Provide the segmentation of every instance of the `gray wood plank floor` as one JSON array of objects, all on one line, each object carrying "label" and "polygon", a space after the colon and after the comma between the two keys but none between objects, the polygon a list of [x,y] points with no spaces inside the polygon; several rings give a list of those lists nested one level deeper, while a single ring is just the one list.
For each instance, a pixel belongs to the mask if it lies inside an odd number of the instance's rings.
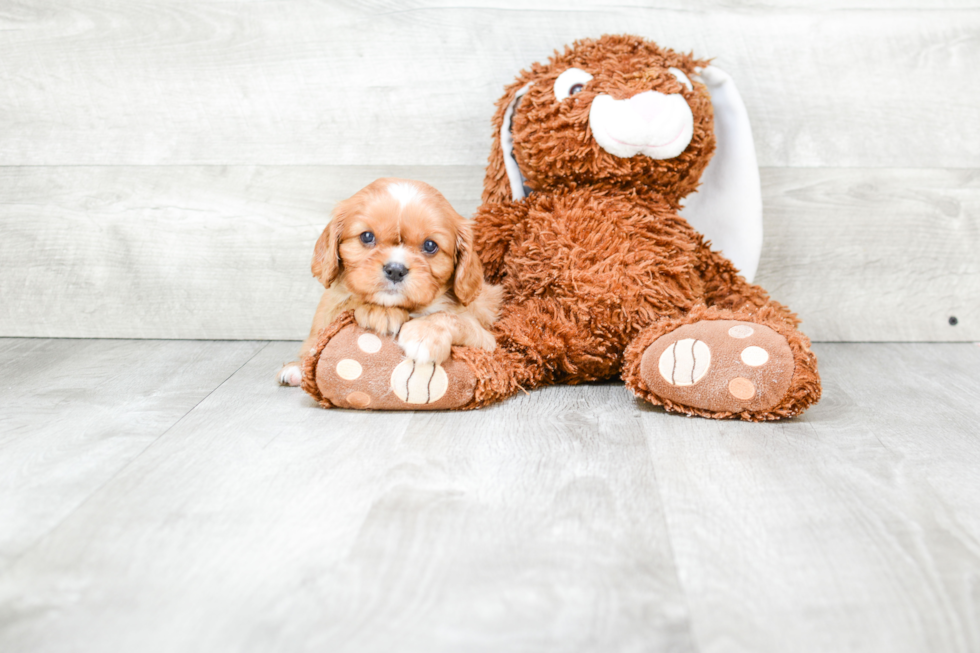
[{"label": "gray wood plank floor", "polygon": [[0,652],[59,651],[980,651],[980,348],[974,344],[817,344],[826,398],[801,418],[777,424],[744,424],[682,418],[635,401],[620,383],[544,389],[482,411],[463,413],[367,413],[319,410],[303,393],[273,384],[275,368],[292,354],[297,343],[43,340],[0,339],[0,613]]}]

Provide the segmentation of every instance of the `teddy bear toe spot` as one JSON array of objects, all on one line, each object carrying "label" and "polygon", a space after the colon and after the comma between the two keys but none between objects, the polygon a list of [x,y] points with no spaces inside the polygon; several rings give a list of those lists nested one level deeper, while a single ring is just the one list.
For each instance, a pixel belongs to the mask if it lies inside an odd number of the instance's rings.
[{"label": "teddy bear toe spot", "polygon": [[769,361],[769,353],[763,348],[756,346],[750,346],[744,349],[743,349],[740,355],[742,362],[751,367],[758,367],[763,365]]},{"label": "teddy bear toe spot", "polygon": [[749,380],[742,377],[736,377],[730,381],[728,386],[729,392],[735,398],[743,401],[747,401],[755,397],[756,391],[754,384]]},{"label": "teddy bear toe spot", "polygon": [[728,335],[733,338],[742,339],[749,337],[754,333],[754,329],[750,326],[741,324],[731,327],[728,331]]},{"label": "teddy bear toe spot", "polygon": [[346,399],[349,404],[353,407],[361,409],[367,408],[371,403],[371,398],[367,393],[356,391],[347,395]]},{"label": "teddy bear toe spot", "polygon": [[363,333],[357,340],[357,344],[360,350],[366,353],[371,354],[377,353],[382,348],[382,340],[375,335],[370,333]]},{"label": "teddy bear toe spot", "polygon": [[336,366],[336,373],[341,378],[349,381],[358,379],[363,374],[363,369],[359,362],[352,359],[341,359]]},{"label": "teddy bear toe spot", "polygon": [[448,377],[445,371],[441,365],[435,365],[434,372],[429,385],[430,402],[436,401],[442,398],[448,389]]},{"label": "teddy bear toe spot", "polygon": [[427,404],[438,400],[444,396],[449,386],[448,377],[442,366],[434,363],[421,363],[411,360],[404,360],[396,366],[391,375],[390,386],[395,395],[404,402],[410,404]]},{"label": "teddy bear toe spot", "polygon": [[665,381],[674,386],[690,386],[696,384],[707,374],[711,361],[711,350],[705,342],[691,338],[687,338],[678,341],[669,346],[661,355],[658,364],[659,373]]}]

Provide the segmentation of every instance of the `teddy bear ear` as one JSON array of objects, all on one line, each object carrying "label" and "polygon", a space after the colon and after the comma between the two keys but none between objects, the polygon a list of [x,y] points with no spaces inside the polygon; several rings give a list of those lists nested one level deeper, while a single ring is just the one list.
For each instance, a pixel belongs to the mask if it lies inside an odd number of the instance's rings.
[{"label": "teddy bear ear", "polygon": [[749,117],[743,101],[731,76],[714,66],[710,65],[696,71],[694,79],[706,85],[710,93],[714,116],[715,152],[701,177],[698,190],[684,198],[681,215],[710,241],[713,249],[721,251],[735,266],[748,281],[752,281],[757,270],[761,252],[763,235],[761,184]]},{"label": "teddy bear ear", "polygon": [[498,203],[508,200],[518,201],[525,198],[527,194],[524,184],[524,178],[513,155],[513,139],[511,130],[513,114],[521,99],[533,83],[528,82],[518,88],[519,81],[507,88],[505,95],[498,104],[498,108],[493,120],[495,130],[492,149],[484,183],[483,203]]}]

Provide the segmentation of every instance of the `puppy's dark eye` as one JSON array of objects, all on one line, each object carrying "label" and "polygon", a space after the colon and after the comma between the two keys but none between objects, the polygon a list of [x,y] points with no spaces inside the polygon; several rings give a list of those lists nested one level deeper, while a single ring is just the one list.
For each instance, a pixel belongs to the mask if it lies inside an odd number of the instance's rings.
[{"label": "puppy's dark eye", "polygon": [[569,91],[569,95],[574,95],[580,92],[584,89],[584,84],[577,83],[570,87]]},{"label": "puppy's dark eye", "polygon": [[438,245],[434,241],[430,240],[425,240],[422,247],[423,251],[428,254],[434,254],[439,250]]},{"label": "puppy's dark eye", "polygon": [[373,245],[375,242],[375,235],[371,231],[366,231],[359,235],[360,240],[364,245],[369,246]]}]

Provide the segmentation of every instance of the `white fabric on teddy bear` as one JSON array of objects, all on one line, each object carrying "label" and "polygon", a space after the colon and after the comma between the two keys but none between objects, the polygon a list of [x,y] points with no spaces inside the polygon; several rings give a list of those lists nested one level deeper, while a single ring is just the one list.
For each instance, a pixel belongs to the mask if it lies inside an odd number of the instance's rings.
[{"label": "white fabric on teddy bear", "polygon": [[[705,84],[710,92],[714,115],[714,129],[716,140],[716,151],[703,174],[698,191],[684,198],[681,215],[710,241],[714,249],[723,253],[750,283],[753,279],[758,267],[763,237],[761,186],[755,150],[747,111],[732,77],[714,65],[698,71],[695,80]],[[515,107],[530,86],[529,84],[519,90],[506,110],[500,133],[505,169],[508,176],[514,201],[523,200],[527,195],[523,176],[513,154],[511,120]]]},{"label": "white fabric on teddy bear", "polygon": [[714,249],[723,253],[750,283],[753,279],[758,267],[763,237],[761,185],[751,128],[746,108],[731,76],[713,65],[699,71],[699,80],[708,87],[714,111],[714,128],[716,140],[716,151],[703,174],[698,191],[684,198],[681,214],[695,228],[711,241]]}]

